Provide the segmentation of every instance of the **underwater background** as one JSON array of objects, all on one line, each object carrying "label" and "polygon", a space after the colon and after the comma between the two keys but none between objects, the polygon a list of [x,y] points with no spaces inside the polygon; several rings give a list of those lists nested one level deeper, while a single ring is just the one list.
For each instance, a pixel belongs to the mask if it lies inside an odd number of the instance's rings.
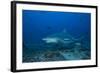
[{"label": "underwater background", "polygon": [[23,10],[22,13],[22,31],[23,35],[22,38],[23,44],[22,59],[23,63],[34,62],[41,62],[58,61],[64,61],[71,60],[69,61],[76,60],[84,60],[91,59],[91,14],[89,13],[71,12],[64,12],[48,11],[30,10]]}]

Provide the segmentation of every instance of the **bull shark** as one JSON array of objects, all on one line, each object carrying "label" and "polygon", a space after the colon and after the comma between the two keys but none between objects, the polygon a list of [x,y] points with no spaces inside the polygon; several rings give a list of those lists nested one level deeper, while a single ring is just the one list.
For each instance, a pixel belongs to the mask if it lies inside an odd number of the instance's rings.
[{"label": "bull shark", "polygon": [[76,39],[72,37],[72,36],[68,34],[68,32],[64,29],[62,32],[54,34],[51,35],[42,39],[44,41],[46,42],[44,43],[60,43],[58,42],[65,44],[74,42],[80,39]]}]

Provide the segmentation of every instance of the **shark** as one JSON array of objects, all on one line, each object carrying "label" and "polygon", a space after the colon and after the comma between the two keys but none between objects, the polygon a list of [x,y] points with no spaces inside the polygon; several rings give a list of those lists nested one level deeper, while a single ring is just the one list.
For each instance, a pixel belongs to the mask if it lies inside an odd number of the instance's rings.
[{"label": "shark", "polygon": [[77,40],[79,40],[74,38],[68,33],[65,29],[61,32],[50,35],[49,36],[42,39],[44,41],[46,42],[44,43],[61,43],[66,44],[71,43]]}]

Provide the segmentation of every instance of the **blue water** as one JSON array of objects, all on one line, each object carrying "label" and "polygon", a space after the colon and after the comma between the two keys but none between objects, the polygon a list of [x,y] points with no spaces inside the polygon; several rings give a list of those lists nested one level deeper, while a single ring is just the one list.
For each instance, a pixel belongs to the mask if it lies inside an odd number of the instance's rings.
[{"label": "blue water", "polygon": [[23,31],[24,41],[27,43],[39,42],[44,36],[54,33],[63,31],[63,29],[66,29],[71,34],[76,37],[77,36],[87,36],[87,33],[89,37],[90,35],[90,23],[91,25],[90,21],[91,23],[90,18],[90,14],[88,13],[78,13],[72,12],[74,13],[70,12],[58,12],[42,11],[37,11],[27,10],[23,10]]},{"label": "blue water", "polygon": [[[22,27],[24,28],[22,28],[23,38],[22,36],[23,40],[24,46],[27,46],[27,49],[31,47],[31,50],[32,49],[37,50],[33,45],[35,44],[39,45],[37,44],[42,44],[43,42],[42,40],[43,38],[48,36],[52,34],[62,32],[65,28],[67,32],[71,34],[70,35],[75,38],[86,37],[85,40],[89,42],[85,43],[87,45],[88,43],[90,47],[91,29],[91,15],[90,13],[86,13],[72,12],[61,12],[51,11],[47,11],[31,10],[23,10],[22,13],[22,20],[23,18],[22,25],[23,23]],[[23,46],[23,51],[24,53],[25,49]],[[43,45],[41,46],[46,46],[44,45]],[[24,54],[29,54],[27,53],[26,53]],[[33,46],[33,49],[32,47]]]}]

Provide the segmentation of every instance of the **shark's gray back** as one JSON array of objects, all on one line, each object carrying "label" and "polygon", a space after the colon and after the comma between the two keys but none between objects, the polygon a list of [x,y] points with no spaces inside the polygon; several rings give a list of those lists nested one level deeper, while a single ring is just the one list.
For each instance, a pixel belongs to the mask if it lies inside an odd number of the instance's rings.
[{"label": "shark's gray back", "polygon": [[61,33],[56,33],[48,36],[48,37],[53,38],[65,39],[74,40],[74,38],[69,34],[67,33],[69,32],[59,32]]}]

